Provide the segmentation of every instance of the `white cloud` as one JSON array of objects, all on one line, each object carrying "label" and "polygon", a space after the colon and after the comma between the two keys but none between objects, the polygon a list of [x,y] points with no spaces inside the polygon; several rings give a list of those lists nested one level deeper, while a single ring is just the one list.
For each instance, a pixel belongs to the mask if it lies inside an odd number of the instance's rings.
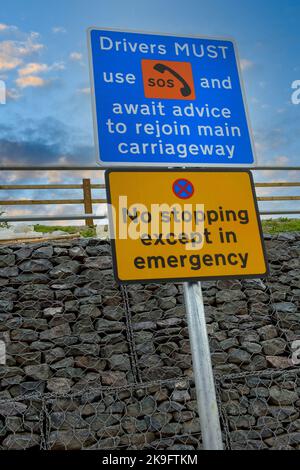
[{"label": "white cloud", "polygon": [[274,165],[279,166],[285,166],[289,163],[290,159],[286,156],[277,156],[276,158],[275,156],[274,162],[273,160],[274,164]]},{"label": "white cloud", "polygon": [[14,101],[18,100],[21,96],[20,92],[18,90],[14,88],[11,88],[7,90],[7,97],[12,100]]},{"label": "white cloud", "polygon": [[253,67],[254,63],[251,61],[247,59],[241,59],[240,62],[241,70],[244,71],[245,71]]},{"label": "white cloud", "polygon": [[71,57],[69,58],[73,61],[81,61],[83,56],[82,53],[78,52],[72,52],[69,57]]},{"label": "white cloud", "polygon": [[63,33],[61,34],[63,34],[67,32],[65,28],[61,26],[55,26],[52,28],[52,32],[55,34]]},{"label": "white cloud", "polygon": [[37,41],[38,37],[38,34],[34,32],[27,34],[27,37],[24,41],[8,40],[0,42],[0,71],[11,70],[16,68],[21,65],[26,57],[38,52],[43,49],[44,45]]},{"label": "white cloud", "polygon": [[66,68],[62,62],[56,62],[50,66],[46,64],[42,63],[40,63],[32,62],[27,64],[22,68],[18,70],[19,75],[22,76],[34,75],[37,74],[47,72],[54,70],[62,70]]},{"label": "white cloud", "polygon": [[19,75],[21,76],[25,76],[39,73],[44,72],[48,70],[48,65],[40,63],[28,63],[22,68],[18,71]]},{"label": "white cloud", "polygon": [[81,88],[77,90],[78,93],[83,94],[89,95],[91,92],[91,91],[90,87],[83,87],[85,88]]},{"label": "white cloud", "polygon": [[40,77],[31,75],[27,75],[29,76],[19,77],[20,78],[16,79],[16,83],[18,87],[22,88],[33,87],[42,87],[47,85],[48,83],[48,81]]},{"label": "white cloud", "polygon": [[9,32],[16,31],[18,28],[17,27],[13,25],[9,25],[2,23],[0,23],[0,33],[3,32]]}]

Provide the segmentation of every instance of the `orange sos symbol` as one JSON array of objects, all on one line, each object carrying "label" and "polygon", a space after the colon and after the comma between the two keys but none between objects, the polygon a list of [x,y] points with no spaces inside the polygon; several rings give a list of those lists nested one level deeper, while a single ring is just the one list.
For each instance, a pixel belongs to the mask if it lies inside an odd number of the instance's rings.
[{"label": "orange sos symbol", "polygon": [[148,98],[176,99],[187,100],[195,100],[195,95],[194,84],[191,64],[188,62],[150,60],[142,60],[142,72],[145,97]]}]

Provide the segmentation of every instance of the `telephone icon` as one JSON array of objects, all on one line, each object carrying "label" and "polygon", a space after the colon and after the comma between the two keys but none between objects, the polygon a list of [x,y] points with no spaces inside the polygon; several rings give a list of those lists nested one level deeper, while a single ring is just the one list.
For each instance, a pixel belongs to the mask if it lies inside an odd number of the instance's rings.
[{"label": "telephone icon", "polygon": [[166,65],[161,63],[156,63],[153,68],[158,72],[163,74],[166,70],[167,71],[171,74],[183,85],[180,89],[181,94],[184,98],[185,97],[189,96],[191,93],[191,89],[190,87],[183,77],[177,72],[170,67]]}]

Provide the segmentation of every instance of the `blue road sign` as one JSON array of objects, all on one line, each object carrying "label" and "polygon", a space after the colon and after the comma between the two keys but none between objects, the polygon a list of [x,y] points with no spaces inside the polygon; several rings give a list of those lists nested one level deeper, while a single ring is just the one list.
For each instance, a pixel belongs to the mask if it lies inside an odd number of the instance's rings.
[{"label": "blue road sign", "polygon": [[104,167],[125,166],[249,166],[255,164],[252,140],[244,100],[244,95],[234,42],[230,40],[189,37],[89,28],[88,33],[94,122],[97,153],[97,162]]}]

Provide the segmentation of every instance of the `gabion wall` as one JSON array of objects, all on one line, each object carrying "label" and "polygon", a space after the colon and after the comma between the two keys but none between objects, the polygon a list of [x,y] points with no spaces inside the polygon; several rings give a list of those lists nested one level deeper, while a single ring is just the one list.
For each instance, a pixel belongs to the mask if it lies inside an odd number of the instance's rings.
[{"label": "gabion wall", "polygon": [[[0,339],[6,350],[6,364],[0,365],[0,448],[5,449],[172,449],[201,449],[201,439],[182,289],[180,284],[153,284],[119,287],[112,277],[110,243],[95,239],[70,240],[6,246],[0,245]],[[297,343],[300,339],[300,233],[265,237],[271,273],[267,280],[221,281],[202,282],[225,449],[300,449],[300,370],[297,364]]]}]

